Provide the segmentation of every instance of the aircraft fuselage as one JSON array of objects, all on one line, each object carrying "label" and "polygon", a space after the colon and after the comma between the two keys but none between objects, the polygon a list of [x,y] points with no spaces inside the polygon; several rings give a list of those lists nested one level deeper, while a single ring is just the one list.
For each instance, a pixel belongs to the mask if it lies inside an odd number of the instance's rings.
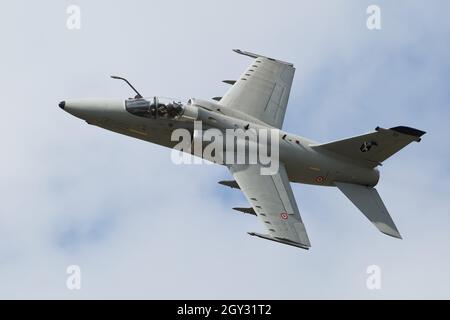
[{"label": "aircraft fuselage", "polygon": [[319,151],[310,147],[317,142],[287,132],[273,128],[255,118],[231,109],[224,107],[217,103],[196,99],[190,99],[188,103],[181,105],[183,109],[176,118],[152,116],[142,111],[142,106],[133,106],[138,99],[124,100],[69,100],[60,103],[60,107],[75,116],[84,120],[90,124],[112,131],[170,148],[176,146],[178,142],[171,139],[172,133],[175,129],[182,128],[194,133],[194,121],[200,121],[205,128],[213,128],[223,131],[227,129],[240,129],[244,130],[253,129],[257,131],[271,129],[277,130],[279,144],[279,159],[286,167],[289,179],[293,182],[324,186],[334,186],[335,181],[374,186],[378,183],[379,173],[377,169],[369,167],[331,152]]}]

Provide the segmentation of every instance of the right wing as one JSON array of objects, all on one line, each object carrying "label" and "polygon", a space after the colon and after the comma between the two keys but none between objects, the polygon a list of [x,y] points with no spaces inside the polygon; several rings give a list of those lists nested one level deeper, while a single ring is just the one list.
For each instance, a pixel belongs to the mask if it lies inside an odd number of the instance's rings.
[{"label": "right wing", "polygon": [[238,50],[234,50],[235,52],[255,58],[248,68],[244,72],[236,82],[232,81],[226,81],[233,84],[226,94],[220,99],[219,103],[229,108],[232,108],[254,117],[276,128],[281,128],[286,110],[295,70],[292,64],[260,55]]},{"label": "right wing", "polygon": [[278,174],[270,175],[260,175],[261,166],[256,164],[250,165],[232,165],[230,169],[238,185],[252,206],[256,214],[264,225],[268,230],[269,234],[262,234],[251,232],[250,235],[302,248],[307,250],[311,245],[305,227],[300,216],[299,212],[284,165],[280,163]]}]

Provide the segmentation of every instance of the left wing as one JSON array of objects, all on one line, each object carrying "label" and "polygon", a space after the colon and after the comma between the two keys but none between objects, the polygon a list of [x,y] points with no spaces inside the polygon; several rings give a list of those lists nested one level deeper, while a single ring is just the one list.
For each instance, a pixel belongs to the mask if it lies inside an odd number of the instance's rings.
[{"label": "left wing", "polygon": [[281,128],[286,110],[295,69],[291,63],[289,63],[260,55],[235,49],[235,52],[255,58],[248,68],[244,72],[237,81],[225,81],[228,83],[233,84],[226,94],[220,98],[219,104],[238,110],[256,118],[276,128]]},{"label": "left wing", "polygon": [[238,185],[252,206],[254,211],[269,231],[268,235],[251,232],[250,235],[302,248],[307,250],[311,245],[305,227],[300,216],[299,212],[290,184],[284,165],[280,163],[278,174],[270,175],[260,175],[261,166],[256,164],[250,165],[232,165],[230,169]]}]

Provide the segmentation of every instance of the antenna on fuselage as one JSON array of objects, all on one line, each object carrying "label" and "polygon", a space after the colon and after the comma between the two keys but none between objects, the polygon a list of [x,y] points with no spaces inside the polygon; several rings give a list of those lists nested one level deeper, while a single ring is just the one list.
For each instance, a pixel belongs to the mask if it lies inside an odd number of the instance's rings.
[{"label": "antenna on fuselage", "polygon": [[122,77],[116,76],[111,76],[111,78],[125,81],[132,89],[134,92],[135,90],[136,95],[135,97],[136,99],[143,98],[143,97],[134,87],[128,80]]}]

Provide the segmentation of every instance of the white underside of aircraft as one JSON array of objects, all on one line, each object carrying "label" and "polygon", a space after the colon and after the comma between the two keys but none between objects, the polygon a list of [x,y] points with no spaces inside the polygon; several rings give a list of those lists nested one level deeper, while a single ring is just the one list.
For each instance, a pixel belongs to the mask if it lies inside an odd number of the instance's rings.
[{"label": "white underside of aircraft", "polygon": [[238,211],[256,215],[267,229],[265,234],[249,232],[250,235],[306,249],[311,245],[289,182],[337,187],[381,232],[400,239],[400,234],[374,186],[378,183],[379,172],[376,168],[385,160],[413,141],[420,141],[423,131],[403,126],[386,129],[377,127],[374,131],[358,136],[327,143],[320,143],[283,131],[282,127],[295,70],[293,64],[240,50],[233,50],[254,59],[238,80],[224,80],[231,86],[224,96],[215,98],[216,102],[207,101],[193,98],[187,104],[156,97],[145,99],[130,85],[137,94],[136,98],[124,100],[66,100],[58,104],[62,109],[94,125],[116,132],[171,148],[177,144],[170,138],[174,129],[183,128],[193,131],[193,121],[200,121],[209,128],[254,130],[277,129],[279,136],[279,167],[277,173],[270,175],[261,175],[261,164],[225,164],[235,179],[218,183],[241,190],[250,204],[251,208],[233,208]]}]

